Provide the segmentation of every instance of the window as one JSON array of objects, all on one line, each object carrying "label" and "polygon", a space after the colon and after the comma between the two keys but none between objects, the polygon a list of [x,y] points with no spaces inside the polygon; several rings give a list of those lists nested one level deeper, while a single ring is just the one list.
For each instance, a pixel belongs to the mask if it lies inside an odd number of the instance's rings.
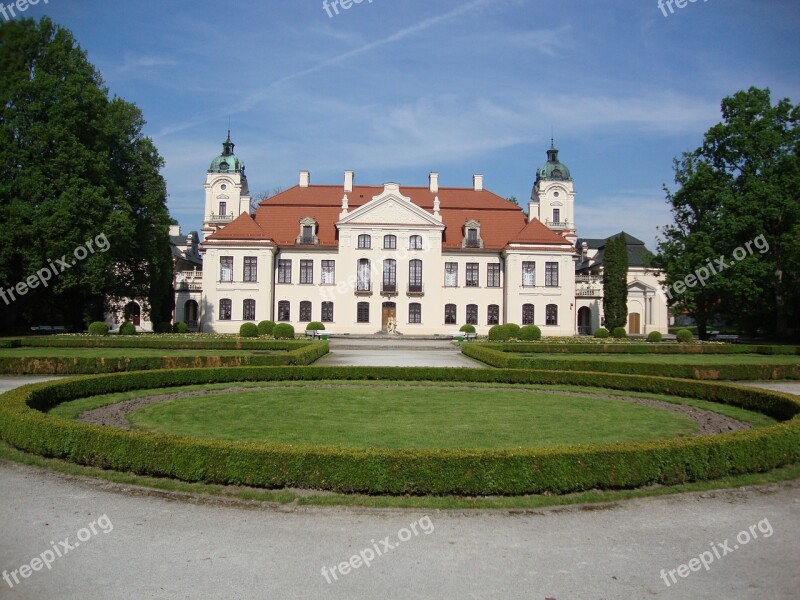
[{"label": "window", "polygon": [[383,265],[383,291],[388,292],[396,292],[396,261],[393,259],[385,259]]},{"label": "window", "polygon": [[330,323],[334,321],[334,303],[330,301],[325,301],[327,302],[322,302],[321,317],[321,321],[324,323]]},{"label": "window", "polygon": [[534,325],[534,304],[524,304],[522,308],[522,325]]},{"label": "window", "polygon": [[553,220],[554,224],[557,224],[561,222],[560,219],[560,209],[553,209]]},{"label": "window", "polygon": [[314,240],[313,225],[302,225],[301,244],[313,244]]},{"label": "window", "polygon": [[292,281],[292,261],[289,259],[279,259],[278,264],[278,283],[283,283],[290,284]]},{"label": "window", "polygon": [[396,249],[396,236],[392,235],[384,235],[384,249]]},{"label": "window", "polygon": [[466,324],[478,325],[478,309],[477,305],[473,304],[469,304],[466,308]]},{"label": "window", "polygon": [[536,283],[535,282],[536,273],[535,272],[536,263],[532,261],[524,261],[522,264],[522,287],[535,287]]},{"label": "window", "polygon": [[487,287],[500,287],[500,264],[498,263],[487,264]]},{"label": "window", "polygon": [[445,324],[452,325],[457,324],[457,308],[455,304],[447,304],[445,307]]},{"label": "window", "polygon": [[257,257],[244,257],[244,265],[243,282],[257,282]]},{"label": "window", "polygon": [[494,304],[488,306],[487,317],[487,325],[499,325],[499,306]]},{"label": "window", "polygon": [[547,262],[545,266],[545,286],[557,287],[559,284],[558,263],[554,262]]},{"label": "window", "polygon": [[313,260],[300,260],[300,284],[313,284]]},{"label": "window", "polygon": [[253,299],[245,299],[243,302],[243,321],[255,321],[256,317],[256,301]]},{"label": "window", "polygon": [[219,306],[219,320],[231,320],[232,304],[231,299],[221,299]]},{"label": "window", "polygon": [[321,260],[321,285],[335,285],[335,260]]},{"label": "window", "polygon": [[310,322],[312,317],[312,303],[309,301],[300,301],[300,315],[299,320],[302,322]]},{"label": "window", "polygon": [[411,303],[409,306],[409,324],[417,324],[421,323],[421,303]]},{"label": "window", "polygon": [[422,278],[422,261],[417,259],[409,261],[409,292],[416,293],[421,293],[423,289]]},{"label": "window", "polygon": [[479,248],[480,246],[478,235],[478,230],[475,228],[469,228],[467,231],[467,238],[466,247],[471,248]]},{"label": "window", "polygon": [[222,216],[226,216],[227,212],[227,203],[223,201],[224,202],[219,202],[219,215]]},{"label": "window", "polygon": [[362,234],[358,236],[358,249],[371,249],[371,236],[366,234]]},{"label": "window", "polygon": [[409,249],[413,249],[417,250],[422,249],[423,245],[422,236],[418,235],[412,235],[409,239]]},{"label": "window", "polygon": [[458,283],[458,264],[453,262],[446,262],[445,265],[445,287],[457,287]]},{"label": "window", "polygon": [[369,323],[369,302],[359,302],[357,306],[357,323]]},{"label": "window", "polygon": [[553,304],[546,305],[546,325],[558,325],[558,309],[557,305]]},{"label": "window", "polygon": [[479,263],[467,263],[466,268],[466,287],[479,287]]},{"label": "window", "polygon": [[290,301],[279,301],[278,306],[278,321],[290,321]]},{"label": "window", "polygon": [[359,259],[358,263],[357,280],[357,291],[366,292],[371,291],[371,268],[369,259]]},{"label": "window", "polygon": [[233,282],[233,256],[220,256],[220,282]]}]

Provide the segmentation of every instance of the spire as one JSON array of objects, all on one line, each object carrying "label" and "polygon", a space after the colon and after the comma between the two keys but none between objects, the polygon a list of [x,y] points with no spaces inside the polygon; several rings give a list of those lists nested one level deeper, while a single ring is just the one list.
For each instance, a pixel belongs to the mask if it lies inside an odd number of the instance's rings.
[{"label": "spire", "polygon": [[230,133],[230,129],[228,129],[228,135],[226,140],[223,144],[223,151],[222,156],[229,156],[233,155],[234,144],[231,140]]}]

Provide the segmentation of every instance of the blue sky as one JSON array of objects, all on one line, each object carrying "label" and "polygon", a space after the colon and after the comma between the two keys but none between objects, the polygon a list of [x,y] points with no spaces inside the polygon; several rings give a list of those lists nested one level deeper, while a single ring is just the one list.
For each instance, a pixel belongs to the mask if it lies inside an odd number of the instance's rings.
[{"label": "blue sky", "polygon": [[698,0],[665,17],[654,0],[470,0],[365,0],[329,17],[320,0],[265,1],[251,0],[50,0],[28,8],[25,17],[48,16],[72,31],[113,92],[142,108],[147,130],[165,159],[170,211],[186,230],[200,228],[204,203],[203,184],[208,163],[220,151],[230,117],[237,155],[245,161],[252,193],[295,186],[299,169],[311,170],[312,183],[340,183],[347,168],[356,171],[356,183],[426,185],[429,171],[438,171],[442,186],[470,187],[473,173],[483,173],[488,190],[527,203],[537,167],[545,161],[551,133],[575,180],[578,235],[599,238],[624,229],[653,247],[658,227],[671,221],[661,186],[672,185],[672,158],[698,146],[705,131],[720,120],[720,99],[748,86],[771,87],[774,98],[800,99],[800,4],[795,0]]}]

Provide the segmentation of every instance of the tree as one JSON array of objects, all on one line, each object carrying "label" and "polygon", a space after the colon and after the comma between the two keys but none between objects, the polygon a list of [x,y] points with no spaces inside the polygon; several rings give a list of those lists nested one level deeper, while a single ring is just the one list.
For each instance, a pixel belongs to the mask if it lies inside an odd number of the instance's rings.
[{"label": "tree", "polygon": [[0,302],[0,329],[7,330],[28,323],[66,324],[78,331],[91,321],[101,320],[109,302],[124,297],[145,298],[154,322],[170,320],[172,265],[169,246],[165,183],[159,172],[164,163],[150,139],[142,135],[144,121],[138,108],[118,98],[110,98],[101,78],[69,32],[45,18],[38,22],[26,18],[0,24],[0,211],[4,233],[0,240],[0,285],[7,290],[64,256],[69,264],[77,249],[101,237],[109,243],[104,251],[95,250],[52,277],[51,281],[28,291],[23,302]]},{"label": "tree", "polygon": [[625,327],[627,323],[627,282],[628,262],[627,243],[623,233],[606,241],[603,258],[603,307],[605,319],[605,327],[611,331],[618,327]]},{"label": "tree", "polygon": [[255,212],[261,202],[278,194],[282,192],[284,188],[278,186],[269,191],[263,191],[252,196],[250,207],[251,213]]},{"label": "tree", "polygon": [[[785,98],[773,106],[769,89],[751,88],[724,99],[721,106],[723,120],[706,132],[702,146],[675,161],[675,182],[681,187],[674,193],[666,190],[675,223],[662,229],[657,264],[666,274],[665,282],[674,296],[672,300],[685,306],[697,321],[700,338],[707,339],[707,325],[717,316],[732,322],[748,333],[760,332],[780,338],[797,337],[800,318],[800,147],[800,109]],[[710,272],[705,283],[695,282],[687,276],[703,274],[702,267]],[[754,250],[755,240],[764,241]]]},{"label": "tree", "polygon": [[517,196],[511,196],[505,199],[508,200],[506,201],[513,203],[511,204],[519,205],[519,203],[516,197]]}]

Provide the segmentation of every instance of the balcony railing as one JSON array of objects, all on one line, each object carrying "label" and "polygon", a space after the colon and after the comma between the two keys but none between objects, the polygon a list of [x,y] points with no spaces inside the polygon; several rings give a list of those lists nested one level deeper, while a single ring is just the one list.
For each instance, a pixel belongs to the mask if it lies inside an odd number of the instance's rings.
[{"label": "balcony railing", "polygon": [[602,284],[602,277],[594,275],[589,275],[579,274],[581,275],[576,275],[575,279],[576,283],[595,283]]},{"label": "balcony railing", "polygon": [[367,296],[372,295],[372,290],[370,282],[359,281],[356,286],[355,293],[356,296]]},{"label": "balcony railing", "polygon": [[214,214],[213,212],[208,216],[206,217],[206,221],[213,223],[227,223],[233,220],[234,216],[232,213],[220,215]]},{"label": "balcony railing", "polygon": [[202,271],[183,271],[176,273],[176,288],[180,290],[202,290]]},{"label": "balcony railing", "polygon": [[557,229],[565,229],[571,227],[571,223],[567,221],[555,221],[547,220],[545,224],[549,227]]},{"label": "balcony railing", "polygon": [[576,288],[575,293],[576,297],[597,297],[602,296],[602,288],[588,287],[583,288]]},{"label": "balcony railing", "polygon": [[407,296],[424,296],[423,284],[409,284],[407,292]]},{"label": "balcony railing", "polygon": [[397,287],[396,283],[386,283],[384,282],[381,287],[381,295],[388,296],[398,295]]},{"label": "balcony railing", "polygon": [[578,326],[578,334],[581,335],[592,335],[592,327],[590,326]]}]

